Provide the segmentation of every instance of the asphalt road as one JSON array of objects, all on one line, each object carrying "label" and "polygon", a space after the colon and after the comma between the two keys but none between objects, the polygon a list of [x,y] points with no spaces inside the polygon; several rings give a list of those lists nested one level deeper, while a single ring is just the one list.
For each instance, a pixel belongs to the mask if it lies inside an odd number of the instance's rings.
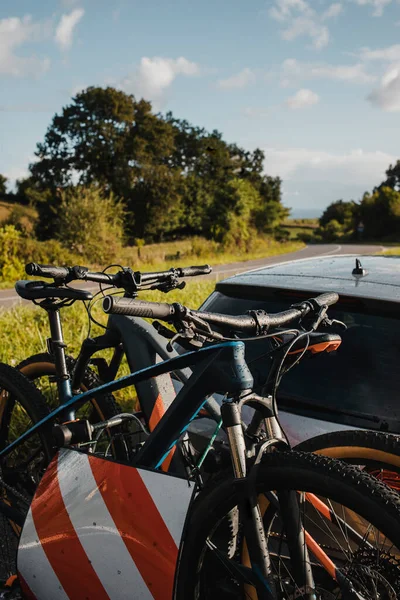
[{"label": "asphalt road", "polygon": [[[270,257],[215,266],[211,275],[203,277],[209,279],[220,280],[238,273],[257,268],[277,264],[283,262],[327,255],[359,254],[357,255],[374,254],[383,250],[383,246],[373,245],[350,245],[322,244],[320,245],[310,245],[296,252]],[[0,290],[0,308],[7,308],[19,304],[30,304],[24,301],[15,293],[14,289]],[[99,286],[89,283],[82,286],[89,290],[97,290]]]}]

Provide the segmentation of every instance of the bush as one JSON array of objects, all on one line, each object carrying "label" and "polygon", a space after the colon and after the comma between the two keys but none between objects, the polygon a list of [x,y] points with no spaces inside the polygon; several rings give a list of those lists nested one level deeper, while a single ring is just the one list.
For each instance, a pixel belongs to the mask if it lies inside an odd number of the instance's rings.
[{"label": "bush", "polygon": [[11,225],[7,225],[4,227],[0,228],[0,278],[7,281],[20,279],[24,274],[24,265],[19,256],[20,242],[21,234]]},{"label": "bush", "polygon": [[123,226],[124,211],[121,203],[117,202],[112,194],[105,196],[100,189],[94,186],[87,188],[79,186],[61,191],[61,204],[57,224],[56,238],[71,251],[84,257],[91,263],[106,263],[112,260],[121,253],[124,235]]},{"label": "bush", "polygon": [[316,234],[312,231],[304,231],[306,232],[301,232],[297,233],[296,238],[296,239],[308,244],[309,243],[314,243],[318,242]]},{"label": "bush", "polygon": [[3,225],[11,225],[15,227],[22,235],[27,237],[33,235],[37,219],[37,215],[36,211],[32,208],[27,207],[19,204],[15,204]]},{"label": "bush", "polygon": [[332,242],[337,240],[343,236],[345,232],[344,233],[344,228],[336,219],[332,219],[323,227],[318,228],[316,232],[317,235],[320,235],[325,242]]}]

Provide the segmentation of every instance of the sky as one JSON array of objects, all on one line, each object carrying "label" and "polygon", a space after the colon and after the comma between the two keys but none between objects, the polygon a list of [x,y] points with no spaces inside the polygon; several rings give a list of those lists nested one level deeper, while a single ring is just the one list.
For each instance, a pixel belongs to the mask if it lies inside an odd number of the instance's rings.
[{"label": "sky", "polygon": [[227,141],[236,143],[249,150],[259,147],[265,151],[265,173],[283,178],[283,203],[293,208],[293,215],[317,215],[335,199],[359,200],[363,193],[381,182],[388,166],[400,157],[400,0],[251,0],[145,0],[116,0],[112,3],[104,0],[2,0],[0,7],[0,171],[12,182],[27,175],[27,168],[55,113],[60,112],[77,92],[89,86],[113,86],[151,101],[156,111],[172,111],[174,115],[210,130],[219,129]]}]

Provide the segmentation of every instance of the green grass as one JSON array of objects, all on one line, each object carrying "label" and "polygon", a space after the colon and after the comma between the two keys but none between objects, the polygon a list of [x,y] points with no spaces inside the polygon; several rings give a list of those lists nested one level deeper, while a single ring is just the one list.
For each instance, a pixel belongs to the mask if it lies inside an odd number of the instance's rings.
[{"label": "green grass", "polygon": [[379,254],[394,256],[400,256],[400,247],[395,247],[393,248],[387,249],[383,252]]},{"label": "green grass", "polygon": [[[22,360],[34,354],[46,351],[46,339],[49,335],[49,326],[46,312],[38,307],[24,306],[19,306],[8,310],[0,309],[0,330],[2,334],[2,342],[0,346],[0,361],[16,366]],[[85,308],[82,303],[76,303],[71,307],[62,309],[61,315],[65,341],[67,345],[66,353],[76,357],[79,351],[82,341],[87,337],[88,329],[88,318]],[[193,308],[197,308],[213,290],[215,285],[213,281],[191,282],[182,290],[176,290],[166,295],[158,291],[141,293],[140,298],[149,300],[158,301],[179,302]],[[114,394],[125,410],[132,410],[135,400],[135,394],[131,387]],[[93,313],[94,318],[105,326],[108,318],[102,310],[99,302],[94,308]],[[101,335],[104,331],[99,326],[92,325],[91,336]],[[121,366],[119,375],[128,374],[129,370],[125,360]],[[106,351],[98,354],[107,358],[111,355],[111,351]]]},{"label": "green grass", "polygon": [[319,220],[318,218],[310,219],[299,219],[289,218],[284,221],[283,226],[286,227],[299,227],[303,229],[314,229],[318,227],[319,225]]}]

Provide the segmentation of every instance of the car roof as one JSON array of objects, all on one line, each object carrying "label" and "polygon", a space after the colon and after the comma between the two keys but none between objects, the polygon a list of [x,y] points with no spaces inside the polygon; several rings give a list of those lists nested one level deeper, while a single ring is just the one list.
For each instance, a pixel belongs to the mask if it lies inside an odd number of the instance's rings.
[{"label": "car roof", "polygon": [[[342,255],[340,256],[325,256],[287,262],[242,273],[229,278],[218,283],[216,289],[223,293],[234,292],[234,288],[252,287],[262,292],[262,288],[284,289],[319,292],[336,291],[340,295],[373,299],[392,302],[400,302],[400,257],[392,256],[370,256]],[[360,278],[352,275],[356,257],[360,260],[366,274]]]}]

